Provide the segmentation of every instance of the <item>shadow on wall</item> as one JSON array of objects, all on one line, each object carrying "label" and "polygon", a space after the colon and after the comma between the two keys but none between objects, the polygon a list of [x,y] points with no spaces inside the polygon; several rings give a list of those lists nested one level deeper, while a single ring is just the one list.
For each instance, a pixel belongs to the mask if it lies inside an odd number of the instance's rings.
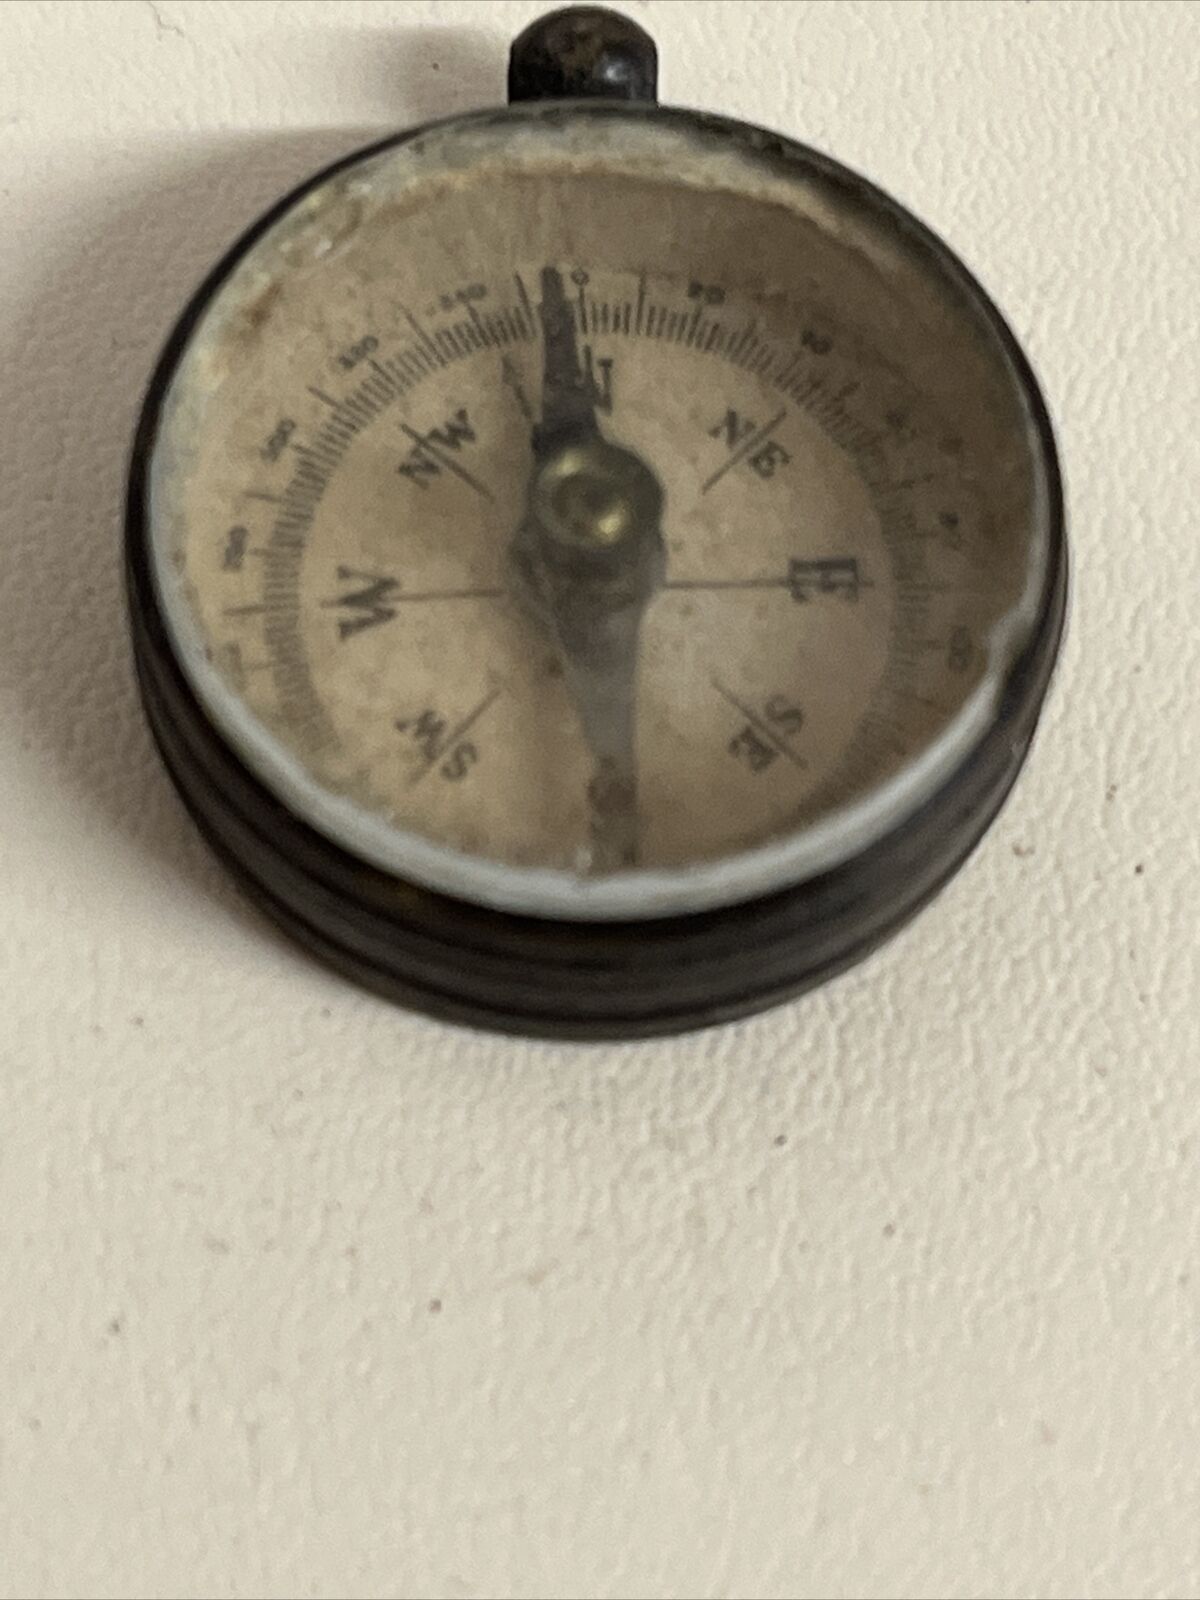
[{"label": "shadow on wall", "polygon": [[362,146],[414,123],[503,100],[505,53],[503,41],[439,28],[335,35],[329,50],[354,49],[395,108],[394,119],[379,126],[172,138],[160,149],[128,139],[88,158],[88,186],[69,178],[39,196],[40,232],[29,248],[26,280],[16,285],[16,307],[0,328],[0,424],[4,437],[3,559],[0,563],[0,696],[16,702],[26,738],[8,759],[37,761],[43,782],[68,785],[87,816],[83,828],[101,847],[110,830],[132,841],[150,867],[241,905],[195,834],[158,761],[138,701],[127,634],[122,568],[125,473],[138,410],[160,348],[179,313],[211,266],[264,209],[313,172]]}]

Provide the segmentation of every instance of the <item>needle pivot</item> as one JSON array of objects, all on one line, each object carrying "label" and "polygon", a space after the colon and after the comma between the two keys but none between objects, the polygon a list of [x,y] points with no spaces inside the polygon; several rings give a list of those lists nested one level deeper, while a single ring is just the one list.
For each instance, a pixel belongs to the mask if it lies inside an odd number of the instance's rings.
[{"label": "needle pivot", "polygon": [[579,441],[566,443],[545,458],[534,475],[531,498],[532,510],[547,539],[584,556],[624,555],[630,542],[645,531],[658,529],[663,497],[657,478],[638,456],[593,434]]}]

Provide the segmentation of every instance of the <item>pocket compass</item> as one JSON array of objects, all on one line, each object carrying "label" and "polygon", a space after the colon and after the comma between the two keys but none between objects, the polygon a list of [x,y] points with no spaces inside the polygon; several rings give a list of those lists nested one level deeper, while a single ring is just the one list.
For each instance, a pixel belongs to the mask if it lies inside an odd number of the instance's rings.
[{"label": "pocket compass", "polygon": [[183,315],[157,368],[136,437],[128,504],[128,586],[140,690],[167,768],[207,838],[261,905],[309,949],[372,989],[435,1015],[513,1032],[583,1038],[659,1034],[726,1020],[796,995],[868,953],[928,901],[976,845],[1007,794],[1029,746],[1062,630],[1066,576],[1062,499],[1051,428],[1031,370],[994,305],[945,245],[879,189],[822,154],[745,122],[656,104],[656,49],[646,32],[615,12],[582,6],[540,18],[512,45],[508,105],[406,131],[336,164],[281,201],[222,260]]}]

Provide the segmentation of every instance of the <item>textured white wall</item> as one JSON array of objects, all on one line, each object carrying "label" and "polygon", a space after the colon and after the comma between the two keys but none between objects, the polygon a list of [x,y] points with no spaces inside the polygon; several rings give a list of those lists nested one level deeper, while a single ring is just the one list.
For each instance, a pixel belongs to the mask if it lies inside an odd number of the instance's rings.
[{"label": "textured white wall", "polygon": [[1200,7],[1193,4],[635,4],[662,44],[664,95],[779,125],[865,169],[950,237],[1004,305],[1041,371],[1062,432],[1077,571],[1069,647],[1032,765],[988,842],[940,901],[885,953],[804,1003],[711,1035],[624,1049],[554,1048],[469,1036],[391,1010],[317,970],[246,910],[194,836],[152,754],[132,689],[117,580],[121,475],[140,388],[175,311],[209,261],[278,190],[380,129],[502,97],[505,40],[538,9],[528,4],[111,3],[0,6],[0,1589],[6,1595],[1192,1595],[1200,1588],[1200,844],[1200,542],[1196,527]]}]

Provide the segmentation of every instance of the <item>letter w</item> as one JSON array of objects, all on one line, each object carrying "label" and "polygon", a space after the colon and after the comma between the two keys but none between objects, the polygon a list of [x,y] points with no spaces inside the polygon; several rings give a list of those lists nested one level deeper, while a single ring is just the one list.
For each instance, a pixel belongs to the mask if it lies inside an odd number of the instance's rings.
[{"label": "letter w", "polygon": [[344,608],[357,614],[338,619],[339,637],[344,640],[357,632],[390,620],[396,615],[396,610],[385,603],[399,587],[396,580],[356,571],[339,565],[337,575],[340,582],[365,581],[363,587],[333,599],[320,602],[324,608]]}]

